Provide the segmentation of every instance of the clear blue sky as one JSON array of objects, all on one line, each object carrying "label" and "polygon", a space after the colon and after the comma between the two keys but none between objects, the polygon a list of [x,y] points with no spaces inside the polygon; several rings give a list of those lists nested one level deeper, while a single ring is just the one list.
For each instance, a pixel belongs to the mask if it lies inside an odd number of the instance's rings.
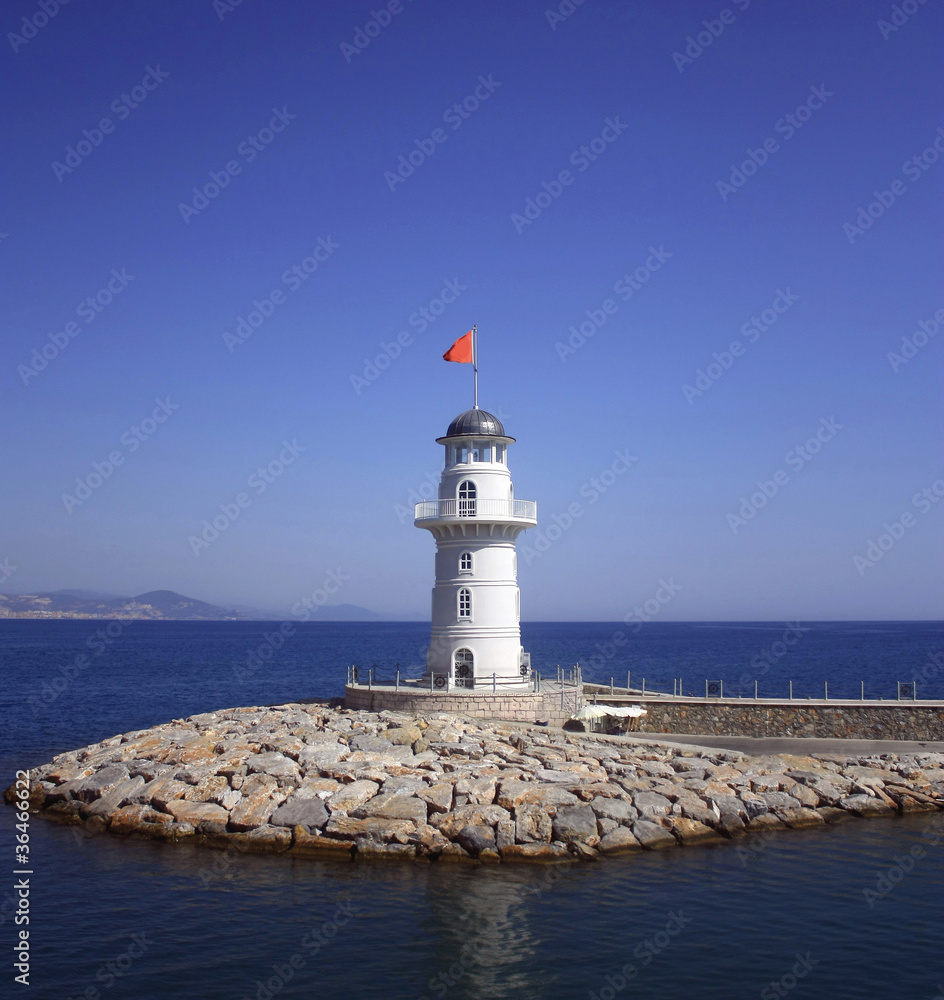
[{"label": "clear blue sky", "polygon": [[[4,205],[2,215],[3,504],[0,591],[87,587],[125,595],[163,587],[210,601],[287,610],[338,570],[346,579],[335,600],[395,614],[428,613],[434,542],[400,514],[443,460],[435,439],[471,401],[471,369],[441,361],[442,352],[475,322],[480,330],[480,399],[519,441],[509,452],[518,497],[538,500],[541,532],[576,504],[581,513],[538,554],[534,530],[519,540],[523,618],[619,620],[649,600],[660,620],[940,618],[944,474],[939,413],[944,319],[940,225],[944,138],[940,68],[944,7],[930,2],[893,24],[888,0],[710,2],[446,3],[406,0],[374,20],[370,3],[68,3],[49,19],[35,2],[14,1],[3,10]],[[241,492],[248,503],[209,546],[187,542]],[[258,327],[240,326],[257,301],[271,314]],[[281,475],[252,479],[257,468],[282,460]],[[773,495],[738,513],[763,482]]]}]

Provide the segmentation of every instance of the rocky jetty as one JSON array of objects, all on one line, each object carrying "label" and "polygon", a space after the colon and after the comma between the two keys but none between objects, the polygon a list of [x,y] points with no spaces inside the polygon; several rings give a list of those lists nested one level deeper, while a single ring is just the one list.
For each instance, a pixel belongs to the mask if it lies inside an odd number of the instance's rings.
[{"label": "rocky jetty", "polygon": [[944,810],[944,753],[858,757],[824,754],[750,757],[738,752],[714,751],[442,715],[418,716],[348,710],[328,702],[215,711],[119,736],[56,757],[51,763],[31,770],[31,809],[49,819],[119,835],[141,835],[245,851],[273,851],[340,860],[395,857],[423,860],[568,861],[721,841],[758,831],[819,826],[851,818]]}]

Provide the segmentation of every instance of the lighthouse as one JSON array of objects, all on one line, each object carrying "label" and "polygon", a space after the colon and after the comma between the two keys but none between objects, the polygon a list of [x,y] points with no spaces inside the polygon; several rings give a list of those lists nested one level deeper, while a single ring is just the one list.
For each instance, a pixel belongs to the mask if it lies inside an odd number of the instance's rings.
[{"label": "lighthouse", "polygon": [[444,447],[445,463],[437,499],[416,504],[414,525],[430,531],[436,541],[435,584],[432,593],[432,626],[425,681],[436,690],[487,688],[497,690],[526,690],[530,684],[530,658],[520,644],[520,600],[517,579],[516,539],[521,532],[537,524],[536,502],[516,499],[508,465],[508,448],[516,440],[506,434],[500,419],[476,406],[457,416],[437,443]]}]

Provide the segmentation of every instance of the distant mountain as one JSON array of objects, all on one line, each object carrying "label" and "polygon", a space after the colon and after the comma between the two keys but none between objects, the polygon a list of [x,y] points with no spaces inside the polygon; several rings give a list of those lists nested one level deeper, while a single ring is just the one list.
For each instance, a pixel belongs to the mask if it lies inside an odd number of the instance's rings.
[{"label": "distant mountain", "polygon": [[158,590],[131,597],[87,597],[88,591],[63,591],[17,595],[0,595],[0,618],[105,618],[171,620],[248,620],[244,614],[184,596],[170,590]]}]

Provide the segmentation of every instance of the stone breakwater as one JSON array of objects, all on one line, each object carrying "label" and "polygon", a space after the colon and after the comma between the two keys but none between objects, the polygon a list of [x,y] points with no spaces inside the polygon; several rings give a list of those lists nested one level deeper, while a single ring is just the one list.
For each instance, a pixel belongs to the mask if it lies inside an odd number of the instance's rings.
[{"label": "stone breakwater", "polygon": [[138,835],[242,851],[272,851],[339,860],[397,857],[423,860],[570,861],[726,840],[761,830],[822,826],[849,818],[944,810],[944,753],[850,757],[834,754],[747,756],[738,752],[663,745],[444,715],[417,717],[386,711],[375,713],[308,703],[223,710],[121,735],[60,756],[30,772],[31,809],[49,819],[119,835]]}]

